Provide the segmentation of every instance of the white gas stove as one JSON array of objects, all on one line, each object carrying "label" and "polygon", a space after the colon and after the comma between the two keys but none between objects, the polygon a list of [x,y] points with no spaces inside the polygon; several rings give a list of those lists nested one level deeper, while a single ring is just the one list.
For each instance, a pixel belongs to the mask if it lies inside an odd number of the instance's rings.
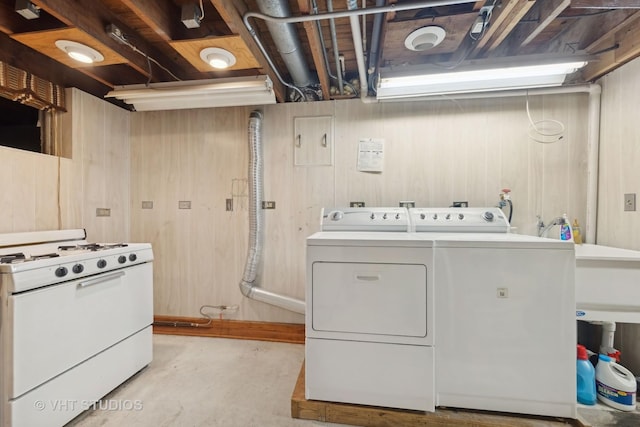
[{"label": "white gas stove", "polygon": [[88,243],[84,230],[58,230],[54,231],[0,234],[0,299],[2,303],[0,342],[2,349],[0,356],[0,426],[62,426],[149,363],[152,359],[151,326],[153,319],[152,289],[153,285],[152,265],[153,255],[150,243]]}]

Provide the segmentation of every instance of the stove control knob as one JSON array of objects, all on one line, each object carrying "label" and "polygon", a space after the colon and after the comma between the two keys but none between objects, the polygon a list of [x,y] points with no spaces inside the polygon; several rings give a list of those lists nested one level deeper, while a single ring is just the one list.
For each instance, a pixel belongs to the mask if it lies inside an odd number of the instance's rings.
[{"label": "stove control knob", "polygon": [[72,267],[72,271],[77,274],[82,273],[84,270],[84,266],[81,264],[77,264]]},{"label": "stove control knob", "polygon": [[386,221],[387,217],[387,213],[384,213],[383,215],[383,219],[385,219]]},{"label": "stove control knob", "polygon": [[448,220],[452,219],[451,218],[451,214],[446,214],[446,215],[445,219]]},{"label": "stove control knob", "polygon": [[494,220],[494,216],[492,212],[486,211],[483,215],[483,220],[484,218],[487,222],[491,222]]},{"label": "stove control knob", "polygon": [[132,262],[137,260],[137,255],[133,253],[129,255],[129,260]]},{"label": "stove control knob", "polygon": [[120,264],[124,264],[126,262],[127,258],[123,255],[122,255],[118,257],[118,261]]},{"label": "stove control knob", "polygon": [[463,220],[464,218],[464,214],[461,213],[459,214],[458,215],[459,220]]},{"label": "stove control knob", "polygon": [[67,275],[68,271],[66,267],[60,267],[55,270],[55,275],[58,277],[63,277]]},{"label": "stove control knob", "polygon": [[438,214],[433,214],[433,220],[437,220],[438,218]]},{"label": "stove control knob", "polygon": [[423,221],[426,217],[427,216],[423,213],[422,214],[421,212],[420,217]]},{"label": "stove control knob", "polygon": [[375,215],[373,212],[370,216],[370,219],[374,220],[375,219]]},{"label": "stove control knob", "polygon": [[398,212],[395,217],[396,220],[399,220],[400,219],[400,215]]},{"label": "stove control knob", "polygon": [[103,259],[99,259],[101,260],[98,260],[97,265],[98,268],[102,268],[106,267],[107,263],[107,261]]}]

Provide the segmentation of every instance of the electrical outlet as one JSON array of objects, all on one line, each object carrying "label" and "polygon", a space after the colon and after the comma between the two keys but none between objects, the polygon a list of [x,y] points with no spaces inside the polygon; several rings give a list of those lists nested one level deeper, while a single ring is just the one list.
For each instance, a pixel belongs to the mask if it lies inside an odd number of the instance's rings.
[{"label": "electrical outlet", "polygon": [[361,202],[354,201],[350,202],[350,207],[356,207],[361,208],[365,207],[365,202]]},{"label": "electrical outlet", "polygon": [[96,216],[99,217],[109,217],[110,215],[110,209],[108,208],[96,208]]},{"label": "electrical outlet", "polygon": [[225,200],[226,204],[226,211],[233,211],[233,199],[227,199]]},{"label": "electrical outlet", "polygon": [[191,209],[191,201],[179,201],[178,204],[178,208],[181,209]]},{"label": "electrical outlet", "polygon": [[413,201],[400,201],[399,204],[400,207],[409,208],[415,208],[415,202]]},{"label": "electrical outlet", "polygon": [[468,207],[468,201],[454,201],[451,207]]},{"label": "electrical outlet", "polygon": [[626,193],[628,194],[624,194],[624,211],[636,211],[636,194],[634,193]]},{"label": "electrical outlet", "polygon": [[141,208],[144,209],[153,209],[153,201],[142,201],[141,204]]},{"label": "electrical outlet", "polygon": [[262,201],[262,209],[275,209],[276,207],[276,202],[274,201]]}]

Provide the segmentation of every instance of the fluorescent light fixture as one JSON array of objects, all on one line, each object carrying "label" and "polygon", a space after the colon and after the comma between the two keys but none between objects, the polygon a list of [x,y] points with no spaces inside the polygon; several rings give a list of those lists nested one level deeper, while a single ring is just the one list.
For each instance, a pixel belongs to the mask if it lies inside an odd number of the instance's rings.
[{"label": "fluorescent light fixture", "polygon": [[414,69],[395,74],[381,72],[377,90],[377,100],[391,99],[421,97],[441,95],[544,87],[559,86],[563,84],[567,75],[586,65],[587,61],[582,58],[555,62],[543,62],[509,66],[497,64],[493,68],[486,67],[478,68],[460,67],[451,71],[437,71],[431,70],[419,73]]},{"label": "fluorescent light fixture", "polygon": [[201,59],[212,67],[218,69],[224,69],[228,68],[232,66],[236,63],[236,59],[234,55],[230,52],[224,49],[213,47],[201,49],[200,55]]},{"label": "fluorescent light fixture", "polygon": [[133,106],[138,111],[170,110],[221,107],[257,105],[274,104],[276,100],[272,82],[267,75],[260,76],[229,78],[189,81],[185,81],[119,86],[105,95],[105,97],[113,97]]},{"label": "fluorescent light fixture", "polygon": [[100,62],[104,60],[104,56],[94,49],[88,46],[73,41],[65,40],[57,40],[55,43],[56,47],[65,52],[68,56],[77,61],[88,64],[96,62]]}]

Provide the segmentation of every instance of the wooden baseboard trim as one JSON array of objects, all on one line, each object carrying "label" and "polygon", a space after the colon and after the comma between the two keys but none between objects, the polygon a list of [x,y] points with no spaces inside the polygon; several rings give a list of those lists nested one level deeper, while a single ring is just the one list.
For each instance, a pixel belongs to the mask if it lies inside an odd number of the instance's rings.
[{"label": "wooden baseboard trim", "polygon": [[[153,333],[158,334],[231,338],[305,344],[305,324],[300,324],[231,320],[223,319],[213,319],[210,325],[197,327],[191,326],[180,326],[192,323],[204,323],[202,318],[163,316],[154,316]],[[177,326],[167,324],[174,322]]]},{"label": "wooden baseboard trim", "polygon": [[341,403],[310,400],[305,400],[305,365],[303,361],[300,373],[291,397],[291,417],[296,418],[323,422],[368,427],[386,427],[390,426],[421,427],[450,427],[454,426],[469,427],[563,427],[570,426],[585,427],[579,420],[531,416],[520,416],[491,412],[455,409],[437,408],[435,412],[427,412],[396,409]]}]

